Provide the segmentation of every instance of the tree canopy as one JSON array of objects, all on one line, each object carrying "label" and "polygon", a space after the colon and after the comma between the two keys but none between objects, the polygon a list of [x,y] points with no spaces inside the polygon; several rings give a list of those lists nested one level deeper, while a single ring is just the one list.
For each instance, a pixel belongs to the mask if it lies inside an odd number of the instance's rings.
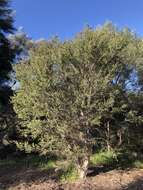
[{"label": "tree canopy", "polygon": [[[142,81],[140,68],[142,67],[140,61],[142,58],[142,40],[139,38],[128,29],[119,30],[110,23],[94,29],[88,27],[73,39],[65,42],[61,42],[56,38],[46,42],[42,42],[32,49],[29,60],[16,66],[17,76],[21,85],[20,89],[13,98],[14,109],[18,116],[19,120],[19,125],[17,126],[18,136],[17,144],[19,148],[28,152],[38,152],[41,154],[46,154],[50,152],[66,155],[67,158],[74,159],[78,166],[82,168],[86,160],[92,152],[93,148],[99,149],[100,148],[109,150],[115,148],[129,146],[132,138],[130,132],[135,130],[134,125],[141,126],[143,121],[141,106],[135,106],[137,99],[143,100],[140,86]],[[136,86],[136,90],[132,87]],[[136,85],[134,83],[136,78]]]}]

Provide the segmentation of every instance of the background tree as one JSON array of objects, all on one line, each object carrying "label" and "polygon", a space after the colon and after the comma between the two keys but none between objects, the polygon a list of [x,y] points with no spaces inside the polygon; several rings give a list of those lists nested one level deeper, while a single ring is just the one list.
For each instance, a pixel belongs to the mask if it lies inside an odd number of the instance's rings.
[{"label": "background tree", "polygon": [[12,17],[13,12],[9,7],[9,1],[7,0],[1,0],[0,3],[0,85],[1,83],[0,90],[0,100],[1,104],[6,104],[7,100],[8,97],[3,96],[3,94],[2,93],[5,80],[9,79],[9,74],[12,70],[12,63],[15,57],[15,54],[11,47],[10,41],[8,39],[6,34],[11,33],[13,33],[14,29],[13,24],[13,15]]},{"label": "background tree", "polygon": [[16,32],[17,33],[11,34],[9,35],[8,38],[11,44],[11,48],[16,52],[16,54],[14,62],[15,64],[21,62],[21,61],[25,61],[29,59],[29,52],[32,47],[36,46],[36,42],[32,41],[33,40],[29,37],[28,36],[23,30],[24,29],[20,27]]},{"label": "background tree", "polygon": [[[7,132],[11,130],[10,127],[8,129],[8,124],[11,120],[13,117],[13,111],[12,106],[10,102],[10,97],[13,93],[10,86],[9,86],[8,82],[10,78],[10,74],[12,71],[12,64],[15,58],[15,53],[11,47],[11,44],[7,36],[9,33],[13,33],[14,32],[13,21],[13,11],[9,6],[10,1],[6,0],[0,0],[0,149],[1,151],[1,147],[3,151],[3,145],[7,145],[8,144],[7,140],[6,140],[9,133]],[[2,152],[0,153],[2,156]]]}]

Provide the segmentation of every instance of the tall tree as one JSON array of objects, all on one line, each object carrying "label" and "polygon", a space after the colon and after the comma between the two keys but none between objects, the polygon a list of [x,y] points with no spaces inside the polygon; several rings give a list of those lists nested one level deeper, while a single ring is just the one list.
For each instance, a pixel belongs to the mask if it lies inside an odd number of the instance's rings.
[{"label": "tall tree", "polygon": [[[17,65],[17,76],[21,83],[21,88],[13,99],[14,108],[19,118],[20,123],[17,127],[19,138],[17,144],[21,149],[29,152],[36,151],[42,154],[50,152],[62,153],[68,157],[73,159],[79,170],[80,177],[84,177],[86,173],[88,165],[89,157],[91,153],[94,142],[102,144],[109,150],[116,144],[120,145],[122,141],[121,135],[122,133],[121,129],[126,127],[126,118],[125,114],[127,111],[127,84],[133,69],[133,65],[140,56],[137,49],[138,41],[135,36],[129,30],[120,31],[110,24],[106,25],[95,30],[88,28],[76,36],[73,40],[62,43],[56,40],[40,43],[37,48],[34,48],[27,63]],[[115,140],[118,136],[119,140]]]},{"label": "tall tree", "polygon": [[10,1],[8,0],[0,0],[0,151],[2,147],[2,152],[0,152],[0,155],[2,155],[4,145],[8,145],[7,139],[8,135],[11,130],[9,121],[12,121],[14,117],[13,116],[14,113],[10,102],[10,98],[13,93],[9,85],[8,86],[8,82],[10,78],[10,74],[12,71],[12,64],[14,60],[15,56],[15,51],[12,49],[11,44],[8,38],[8,34],[10,34],[14,32],[13,21],[13,11],[10,7]]},{"label": "tall tree", "polygon": [[13,11],[9,6],[10,1],[8,0],[0,0],[0,100],[2,104],[5,104],[7,100],[7,97],[3,95],[3,89],[5,80],[9,79],[9,74],[12,70],[12,63],[15,57],[15,52],[12,50],[10,42],[7,37],[7,34],[12,33],[14,32],[13,21]]},{"label": "tall tree", "polygon": [[14,56],[14,55],[11,49],[9,40],[7,38],[6,34],[11,33],[13,33],[14,29],[13,24],[13,18],[12,13],[13,13],[12,9],[9,8],[9,0],[0,0],[0,73],[1,77],[3,75],[5,76],[8,72],[12,70],[12,68],[11,64],[13,60]]}]

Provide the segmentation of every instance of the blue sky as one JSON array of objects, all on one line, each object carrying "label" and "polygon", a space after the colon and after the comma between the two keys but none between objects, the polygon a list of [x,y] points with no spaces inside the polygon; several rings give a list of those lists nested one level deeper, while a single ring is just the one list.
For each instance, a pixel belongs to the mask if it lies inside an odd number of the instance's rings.
[{"label": "blue sky", "polygon": [[16,27],[23,26],[25,31],[28,35],[34,39],[45,38],[47,39],[52,36],[57,35],[62,39],[67,39],[71,38],[78,32],[79,32],[88,24],[93,27],[103,24],[105,21],[109,20],[118,26],[121,27],[127,26],[138,33],[139,35],[143,35],[143,0],[13,0],[12,6],[16,11],[15,23]]}]

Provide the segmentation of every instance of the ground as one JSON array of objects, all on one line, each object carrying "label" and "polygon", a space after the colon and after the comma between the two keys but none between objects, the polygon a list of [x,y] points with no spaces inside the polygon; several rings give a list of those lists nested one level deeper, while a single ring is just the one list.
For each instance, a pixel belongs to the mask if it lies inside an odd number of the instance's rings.
[{"label": "ground", "polygon": [[143,190],[143,169],[116,170],[106,171],[98,173],[98,171],[93,173],[93,177],[90,172],[92,172],[93,171],[89,171],[89,175],[85,180],[82,180],[70,183],[62,183],[57,181],[55,176],[55,172],[59,172],[52,168],[47,170],[40,170],[36,168],[29,168],[25,169],[19,168],[11,168],[1,167],[0,172],[0,190]]}]

